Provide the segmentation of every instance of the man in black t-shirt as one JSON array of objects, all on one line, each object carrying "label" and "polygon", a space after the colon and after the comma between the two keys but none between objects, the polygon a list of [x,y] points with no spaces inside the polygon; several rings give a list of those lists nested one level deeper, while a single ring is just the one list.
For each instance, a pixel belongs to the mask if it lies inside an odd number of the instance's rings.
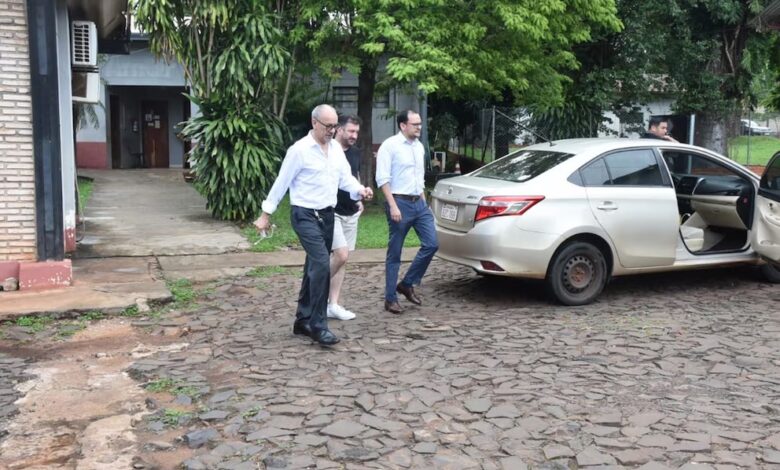
[{"label": "man in black t-shirt", "polygon": [[[351,200],[349,193],[339,190],[337,197],[337,204],[335,208],[334,233],[330,265],[331,278],[327,314],[328,318],[343,320],[353,319],[356,315],[339,304],[341,288],[345,277],[345,267],[350,251],[354,251],[357,237],[358,220],[363,210],[362,202]],[[351,168],[352,173],[355,177],[359,178],[361,152],[355,145],[357,141],[361,121],[359,117],[351,115],[341,115],[338,120],[339,126],[336,131],[335,140],[340,143]]]},{"label": "man in black t-shirt", "polygon": [[668,134],[670,130],[670,123],[668,119],[663,117],[656,117],[654,116],[650,118],[647,132],[642,135],[643,138],[666,140],[672,142],[679,142]]}]

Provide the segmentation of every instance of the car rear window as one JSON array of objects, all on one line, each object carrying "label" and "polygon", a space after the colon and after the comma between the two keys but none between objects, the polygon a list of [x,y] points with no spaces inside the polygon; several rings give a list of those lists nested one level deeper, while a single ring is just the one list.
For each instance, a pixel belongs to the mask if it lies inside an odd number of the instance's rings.
[{"label": "car rear window", "polygon": [[525,182],[541,174],[572,157],[573,154],[559,152],[535,150],[521,150],[510,154],[483,167],[471,174],[475,176],[517,182]]}]

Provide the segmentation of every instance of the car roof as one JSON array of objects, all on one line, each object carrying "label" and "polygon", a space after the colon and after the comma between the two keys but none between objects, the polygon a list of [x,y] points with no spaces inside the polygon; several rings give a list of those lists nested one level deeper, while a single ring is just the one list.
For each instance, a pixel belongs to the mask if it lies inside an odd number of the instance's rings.
[{"label": "car roof", "polygon": [[574,154],[584,154],[601,153],[607,151],[628,148],[643,147],[663,145],[663,146],[686,147],[691,148],[686,144],[678,143],[656,139],[632,138],[605,137],[603,138],[591,138],[569,139],[555,141],[547,143],[536,144],[525,148],[531,150],[543,150]]},{"label": "car roof", "polygon": [[602,138],[590,138],[568,139],[532,145],[520,150],[538,150],[559,152],[573,154],[574,157],[556,166],[561,171],[566,172],[575,169],[585,162],[598,155],[615,150],[635,148],[662,147],[667,149],[676,148],[692,150],[718,158],[720,162],[741,170],[757,180],[758,176],[728,158],[704,148],[687,144],[656,139],[644,138],[632,138],[604,137]]}]

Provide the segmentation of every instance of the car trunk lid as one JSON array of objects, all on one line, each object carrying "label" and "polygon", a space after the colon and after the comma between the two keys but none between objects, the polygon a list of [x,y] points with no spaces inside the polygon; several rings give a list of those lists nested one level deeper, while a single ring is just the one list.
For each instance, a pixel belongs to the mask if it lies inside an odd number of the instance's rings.
[{"label": "car trunk lid", "polygon": [[516,193],[518,188],[523,186],[519,183],[490,178],[467,176],[462,176],[439,181],[431,194],[431,208],[439,226],[455,231],[466,232],[473,227],[478,204],[483,197],[499,194]]}]

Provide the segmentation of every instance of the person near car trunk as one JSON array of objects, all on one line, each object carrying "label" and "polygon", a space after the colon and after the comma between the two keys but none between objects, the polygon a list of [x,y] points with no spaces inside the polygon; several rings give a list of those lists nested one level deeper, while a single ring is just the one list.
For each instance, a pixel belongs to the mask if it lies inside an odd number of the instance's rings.
[{"label": "person near car trunk", "polygon": [[[433,215],[426,203],[424,191],[424,148],[419,140],[422,124],[420,114],[411,110],[405,110],[398,114],[397,119],[399,133],[385,140],[381,145],[377,154],[376,182],[386,198],[385,207],[389,230],[389,238],[385,266],[385,275],[386,279],[384,309],[394,314],[401,314],[403,310],[397,300],[397,293],[401,293],[411,302],[417,305],[423,304],[415,291],[415,286],[419,285],[438,247]],[[404,240],[412,227],[420,239],[421,247],[401,282],[397,284]]]},{"label": "person near car trunk", "polygon": [[674,142],[679,142],[668,134],[670,130],[670,123],[668,119],[660,117],[651,117],[649,121],[648,131],[642,135],[642,138],[659,139]]},{"label": "person near car trunk", "polygon": [[262,215],[253,223],[260,232],[269,230],[271,216],[288,189],[290,193],[291,215],[291,225],[306,253],[306,258],[294,325],[292,333],[307,336],[322,345],[329,346],[338,343],[339,339],[328,329],[326,312],[330,280],[330,252],[333,238],[334,222],[334,207],[337,202],[337,190],[342,189],[348,191],[353,201],[362,198],[370,199],[374,194],[370,188],[362,186],[352,174],[341,146],[331,138],[338,124],[338,117],[335,108],[323,104],[314,108],[311,115],[312,130],[288,149],[276,179],[262,205]]},{"label": "person near car trunk", "polygon": [[[335,209],[333,242],[330,263],[331,280],[327,313],[328,318],[333,318],[341,320],[353,320],[357,315],[339,304],[341,290],[345,276],[346,268],[345,268],[350,252],[355,250],[358,225],[358,221],[363,209],[362,203],[351,199],[348,192],[339,189]],[[353,175],[356,179],[359,175],[361,152],[355,145],[358,137],[361,121],[359,117],[352,115],[341,115],[338,120],[339,126],[336,130],[335,139],[341,146],[349,164]]]}]

